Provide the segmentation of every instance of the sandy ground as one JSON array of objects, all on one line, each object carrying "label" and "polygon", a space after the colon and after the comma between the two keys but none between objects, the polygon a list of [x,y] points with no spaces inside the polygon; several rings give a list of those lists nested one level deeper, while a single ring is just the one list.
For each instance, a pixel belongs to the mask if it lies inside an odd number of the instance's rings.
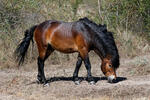
[{"label": "sandy ground", "polygon": [[25,65],[19,69],[13,67],[11,68],[2,68],[0,71],[0,100],[150,100],[150,68],[149,64],[150,56],[144,56],[136,57],[132,59],[121,59],[121,64],[119,69],[117,70],[118,78],[117,77],[118,82],[114,84],[112,84],[108,83],[106,79],[102,73],[99,66],[100,66],[99,59],[91,58],[92,68],[92,73],[96,81],[97,81],[95,85],[91,85],[85,80],[84,79],[86,75],[86,71],[83,65],[79,73],[79,76],[83,79],[80,85],[75,85],[73,81],[72,80],[72,75],[75,67],[75,61],[70,62],[66,62],[58,65],[51,65],[47,61],[46,64],[45,71],[47,79],[51,82],[49,87],[43,87],[43,85],[39,84],[36,83],[36,78],[37,72],[36,61],[31,64]]}]

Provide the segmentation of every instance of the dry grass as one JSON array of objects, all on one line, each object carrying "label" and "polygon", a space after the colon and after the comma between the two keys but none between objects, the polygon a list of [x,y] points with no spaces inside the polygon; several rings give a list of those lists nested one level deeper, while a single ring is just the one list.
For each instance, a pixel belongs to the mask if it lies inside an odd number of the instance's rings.
[{"label": "dry grass", "polygon": [[[72,80],[61,80],[61,78],[65,78],[72,77],[73,72],[75,67],[75,62],[77,61],[73,60],[71,64],[69,61],[62,63],[64,64],[51,65],[48,61],[46,62],[45,71],[47,79],[52,78],[58,78],[58,80],[50,83],[50,87],[43,87],[42,85],[33,83],[31,82],[35,82],[37,73],[37,67],[36,62],[23,66],[18,70],[14,69],[16,68],[10,69],[6,69],[0,70],[0,93],[0,99],[5,100],[17,100],[23,99],[28,100],[39,100],[43,99],[52,100],[142,100],[149,100],[150,94],[149,96],[150,88],[150,77],[149,73],[145,73],[144,75],[140,75],[139,73],[130,73],[132,69],[136,71],[134,68],[134,66],[137,70],[136,65],[133,64],[136,62],[140,59],[149,59],[150,57],[150,56],[144,56],[144,58],[142,57],[137,57],[133,59],[121,59],[121,65],[117,72],[118,77],[126,77],[127,79],[128,80],[121,81],[115,84],[110,84],[109,82],[108,84],[106,80],[100,80],[94,85],[89,85],[87,81],[82,81],[80,85],[75,85]],[[102,77],[104,76],[101,71],[99,66],[100,61],[96,55],[96,57],[91,54],[92,72],[93,76],[98,77]],[[84,66],[82,66],[80,72],[79,71],[79,76],[84,77],[86,76],[86,70]],[[145,63],[149,64],[149,61]],[[145,64],[144,67],[146,66]]]},{"label": "dry grass", "polygon": [[[12,63],[15,67],[15,62],[14,60],[13,53],[16,47],[23,37],[24,31],[33,25],[43,22],[44,20],[53,19],[61,20],[66,21],[74,21],[82,17],[86,16],[88,17],[97,23],[103,23],[107,22],[109,30],[113,30],[116,34],[115,35],[117,46],[118,46],[121,57],[133,57],[144,54],[149,51],[149,45],[145,39],[146,38],[140,37],[141,36],[135,34],[131,31],[126,29],[126,30],[120,27],[114,29],[109,18],[110,17],[109,13],[104,16],[104,21],[100,22],[101,21],[99,17],[97,0],[91,1],[92,2],[87,2],[84,0],[83,1],[76,4],[75,0],[71,1],[67,0],[61,1],[53,1],[55,0],[47,1],[42,0],[32,1],[34,0],[29,1],[19,0],[21,1],[13,0],[15,1],[4,0],[6,1],[1,0],[0,7],[1,12],[0,25],[0,48],[1,46],[0,53],[0,64],[1,68],[5,66],[8,68]],[[51,57],[50,60],[52,60],[52,64],[60,64],[65,61],[69,61],[73,57],[77,57],[73,55],[70,56],[54,52]],[[25,63],[29,63],[36,60],[37,58],[37,50],[35,45],[32,52],[32,47],[30,47],[28,55],[28,59]],[[102,3],[106,4],[108,2],[106,1]],[[107,11],[108,10],[104,11],[106,13]]]},{"label": "dry grass", "polygon": [[[108,13],[105,17],[103,22],[99,19],[97,3],[96,4],[97,0],[92,1],[88,4],[87,1],[83,0],[83,4],[78,5],[78,9],[74,10],[72,6],[73,4],[68,0],[63,0],[62,3],[52,0],[48,1],[42,0],[33,1],[35,0],[30,0],[26,2],[23,0],[12,0],[14,1],[6,0],[0,0],[0,11],[3,15],[3,22],[0,18],[0,79],[0,93],[0,99],[3,98],[3,100],[9,100],[13,98],[15,100],[19,100],[23,98],[30,100],[34,100],[43,99],[46,97],[49,99],[64,100],[68,99],[77,100],[112,100],[112,98],[115,100],[126,100],[131,98],[131,100],[148,100],[150,95],[146,92],[149,92],[149,83],[150,63],[149,61],[150,57],[148,56],[150,48],[149,44],[143,35],[139,35],[139,33],[135,33],[131,30],[122,28],[123,27],[114,28],[109,18],[108,18],[112,13]],[[117,71],[117,75],[121,77],[125,77],[129,78],[127,81],[118,83],[115,85],[109,84],[104,80],[97,82],[96,86],[91,86],[86,82],[84,80],[80,86],[75,86],[72,81],[61,81],[53,82],[50,88],[44,88],[40,85],[35,84],[26,86],[21,84],[26,84],[36,79],[37,71],[37,66],[36,62],[37,56],[37,49],[35,44],[34,47],[30,46],[25,63],[19,70],[15,70],[17,65],[13,57],[13,53],[17,45],[23,37],[24,31],[34,24],[40,23],[46,20],[50,19],[54,19],[66,21],[74,21],[85,16],[86,16],[93,20],[97,23],[107,23],[110,31],[114,31],[116,33],[114,35],[121,59],[121,63],[120,67]],[[49,58],[46,62],[45,70],[47,77],[59,77],[63,76],[68,77],[72,77],[76,62],[77,53],[69,55],[58,52],[54,52]],[[95,53],[91,52],[90,57],[92,68],[92,72],[95,77],[103,77],[100,67],[101,60]],[[86,70],[83,64],[78,76],[86,76]],[[144,97],[141,96],[144,95]]]},{"label": "dry grass", "polygon": [[148,53],[150,51],[150,47],[148,41],[144,38],[141,36],[140,36],[133,32],[129,31],[125,31],[123,30],[122,32],[121,27],[119,30],[117,27],[116,41],[119,51],[120,55],[124,57],[132,57],[130,58],[137,56]]}]

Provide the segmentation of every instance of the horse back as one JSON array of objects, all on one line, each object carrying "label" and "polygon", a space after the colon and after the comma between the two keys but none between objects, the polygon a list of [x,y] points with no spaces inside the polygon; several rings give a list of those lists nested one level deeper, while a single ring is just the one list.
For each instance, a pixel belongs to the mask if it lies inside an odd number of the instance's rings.
[{"label": "horse back", "polygon": [[39,25],[37,29],[36,30],[35,35],[35,39],[37,43],[37,45],[42,46],[40,45],[45,46],[47,46],[49,44],[55,49],[62,52],[66,53],[70,53],[78,51],[78,49],[83,48],[87,48],[88,46],[87,47],[87,42],[84,35],[83,34],[84,31],[80,28],[81,26],[82,25],[78,26],[80,24],[76,22],[68,22],[52,21],[47,21]]}]

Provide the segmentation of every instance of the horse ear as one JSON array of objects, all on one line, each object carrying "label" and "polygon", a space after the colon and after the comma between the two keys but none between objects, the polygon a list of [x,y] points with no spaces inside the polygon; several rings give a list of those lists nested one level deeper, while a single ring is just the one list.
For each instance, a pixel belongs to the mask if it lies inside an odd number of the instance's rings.
[{"label": "horse ear", "polygon": [[105,28],[107,28],[107,25],[105,24],[102,26]]},{"label": "horse ear", "polygon": [[88,18],[86,17],[82,18],[88,20]]},{"label": "horse ear", "polygon": [[107,28],[107,25],[105,24],[103,25],[99,24],[98,26],[100,27]]},{"label": "horse ear", "polygon": [[106,24],[103,25],[99,24],[99,26],[102,32],[107,32],[107,28]]},{"label": "horse ear", "polygon": [[79,20],[83,20],[87,21],[90,20],[86,17],[82,17],[84,18],[80,18]]}]

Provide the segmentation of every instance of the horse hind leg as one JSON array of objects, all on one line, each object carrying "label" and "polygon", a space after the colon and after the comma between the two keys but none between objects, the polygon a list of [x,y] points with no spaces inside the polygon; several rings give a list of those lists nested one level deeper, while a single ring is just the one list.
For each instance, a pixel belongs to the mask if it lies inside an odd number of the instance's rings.
[{"label": "horse hind leg", "polygon": [[46,83],[46,80],[44,72],[44,60],[39,56],[37,60],[38,60],[37,65],[38,63],[38,69],[37,82],[40,83]]},{"label": "horse hind leg", "polygon": [[45,77],[44,68],[44,63],[45,61],[50,55],[54,50],[49,44],[47,48],[48,49],[44,49],[44,48],[40,50],[39,51],[38,64],[38,72],[37,79],[38,83],[43,83],[45,87],[47,84],[48,86],[48,83]]}]

